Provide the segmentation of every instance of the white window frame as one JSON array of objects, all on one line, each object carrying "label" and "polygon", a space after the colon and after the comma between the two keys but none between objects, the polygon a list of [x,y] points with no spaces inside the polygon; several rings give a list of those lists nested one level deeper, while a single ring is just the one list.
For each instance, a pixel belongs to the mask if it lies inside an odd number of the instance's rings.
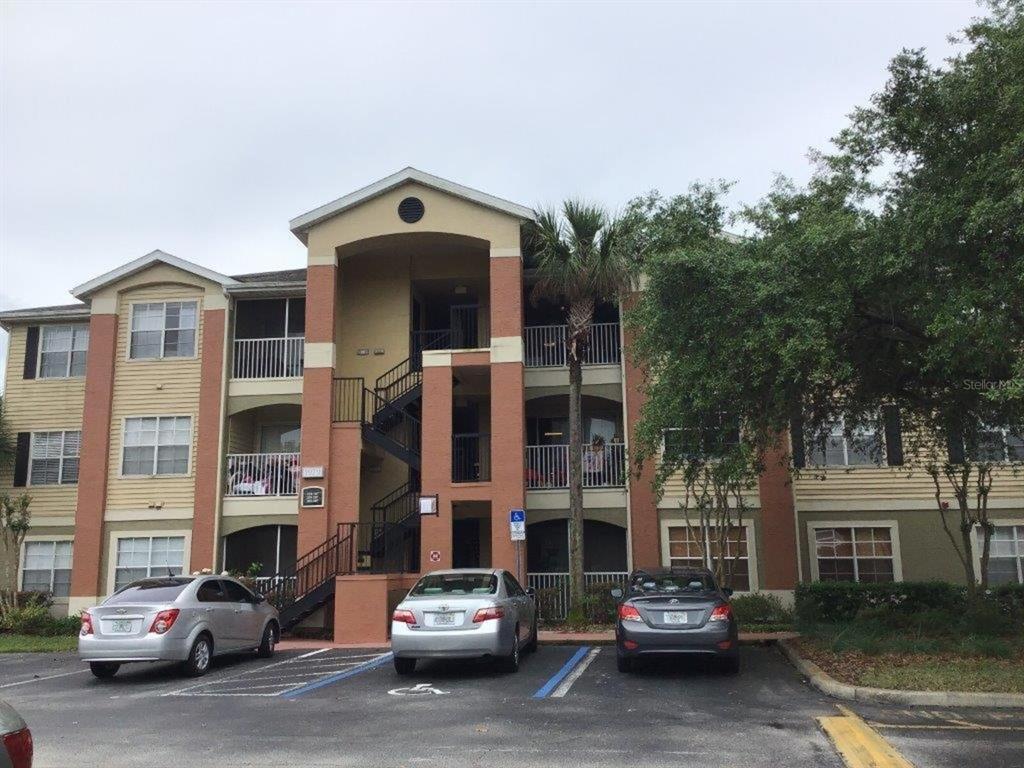
[{"label": "white window frame", "polygon": [[[88,360],[88,339],[90,327],[89,323],[76,323],[72,324],[52,324],[40,326],[38,346],[36,353],[36,380],[56,380],[72,378],[84,378],[85,373],[72,375],[71,368],[75,339],[80,331],[84,329],[87,340],[85,352]],[[71,346],[67,353],[67,363],[65,367],[65,374],[61,376],[43,376],[43,368],[44,336],[48,330],[67,328],[71,330],[72,334]]]},{"label": "white window frame", "polygon": [[[981,551],[980,526],[976,524],[971,538],[973,562],[976,581],[980,583],[981,577]],[[1024,519],[1017,519],[1001,518],[988,521],[995,527],[1015,527],[1024,530]],[[1018,579],[1018,584],[1024,584],[1024,551],[1019,551],[1017,555]]]},{"label": "white window frame", "polygon": [[[21,547],[17,578],[18,588],[23,590],[24,582],[25,560],[28,543],[51,542],[55,543],[72,542],[71,562],[72,570],[74,562],[74,537],[71,535],[51,535],[39,534],[37,535],[29,535],[24,538]],[[58,604],[68,603],[69,596],[52,597],[53,603]],[[53,574],[54,570],[51,561],[50,582],[51,594],[52,596],[53,578]]]},{"label": "white window frame", "polygon": [[[65,459],[74,458],[79,458],[79,473],[80,471],[81,439],[81,429],[58,429],[46,430],[31,431],[30,438],[28,470],[26,480],[26,485],[41,488],[45,487],[76,486],[79,482],[64,482],[64,465]],[[36,444],[36,435],[48,434],[61,433],[61,453],[59,460],[58,481],[54,483],[32,483],[33,465],[36,459],[34,455]],[[64,449],[67,434],[77,432],[79,436],[79,453],[73,456],[64,454]]]},{"label": "white window frame", "polygon": [[[1001,438],[1002,458],[997,460],[986,460],[987,463],[998,464],[1008,464],[1015,460],[1009,459],[1009,443],[1008,439],[1011,428],[1008,426],[994,426],[982,425],[978,431],[991,432],[1000,434]],[[982,460],[976,459],[971,459],[979,462]]]},{"label": "white window frame", "polygon": [[[121,427],[121,441],[118,473],[118,477],[123,479],[140,478],[163,478],[186,477],[192,475],[192,462],[195,437],[195,424],[196,418],[195,414],[160,414],[132,415],[123,417]],[[158,444],[154,444],[153,472],[149,474],[124,474],[124,452],[127,447],[125,443],[127,422],[133,419],[146,419],[148,418],[157,419],[157,440],[159,440],[159,420],[170,418],[189,418],[189,436],[187,456],[187,465],[185,473],[167,473],[157,474],[156,470],[158,459]]]},{"label": "white window frame", "polygon": [[[859,520],[855,521],[845,520],[816,520],[807,522],[807,539],[812,581],[816,582],[820,581],[817,553],[817,544],[815,532],[817,529],[836,528],[889,528],[892,546],[893,578],[893,583],[903,581],[902,562],[898,522],[894,520],[873,520],[869,521]],[[854,549],[855,583],[861,583],[857,577],[856,554]]]},{"label": "white window frame", "polygon": [[[191,529],[182,529],[178,530],[144,530],[134,531],[126,530],[109,533],[108,544],[108,565],[106,594],[109,595],[113,593],[116,580],[118,544],[119,539],[144,538],[158,538],[169,537],[184,538],[182,562],[182,575],[189,575],[190,568]],[[150,543],[150,553],[152,549],[152,543]],[[147,570],[151,570],[151,562]]]},{"label": "white window frame", "polygon": [[[813,461],[812,457],[818,446],[813,440],[805,438],[804,454],[806,466],[816,468],[844,468],[848,469],[867,468],[877,468],[887,466],[888,459],[884,428],[877,428],[874,432],[875,437],[879,442],[881,450],[877,460],[866,463],[850,464],[850,441],[846,434],[845,423],[845,418],[841,417],[830,428],[826,438],[841,438],[843,447],[843,464],[818,464]],[[858,430],[853,433],[857,434]]]},{"label": "white window frame", "polygon": [[[759,590],[757,547],[754,522],[746,519],[742,525],[745,532],[747,547],[748,579],[751,593]],[[666,567],[671,565],[669,534],[668,529],[672,527],[687,527],[687,522],[685,518],[663,518],[661,522],[661,557],[662,565]],[[700,525],[693,525],[691,520],[690,528],[700,529]],[[742,590],[737,590],[735,594],[748,594]],[[706,562],[705,567],[711,568]],[[734,522],[733,527],[739,527]],[[708,551],[707,546],[704,551]]]},{"label": "white window frame", "polygon": [[[197,359],[199,351],[199,334],[201,306],[196,298],[190,299],[168,299],[160,301],[141,301],[131,303],[128,321],[126,349],[125,353],[127,362],[175,360],[184,360]],[[165,356],[164,351],[166,343],[166,306],[170,303],[191,304],[195,306],[195,323],[192,355]],[[164,318],[161,330],[160,355],[153,357],[132,357],[132,338],[136,306],[143,305],[159,305],[163,307]]]}]

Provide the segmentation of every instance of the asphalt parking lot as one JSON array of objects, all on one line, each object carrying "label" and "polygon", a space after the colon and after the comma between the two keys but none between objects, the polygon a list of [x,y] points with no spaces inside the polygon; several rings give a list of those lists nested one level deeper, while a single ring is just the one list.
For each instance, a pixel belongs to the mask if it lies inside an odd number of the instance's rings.
[{"label": "asphalt parking lot", "polygon": [[[617,672],[612,648],[542,646],[536,654],[525,656],[518,674],[502,674],[485,664],[428,663],[407,678],[396,675],[386,649],[287,651],[268,661],[242,657],[218,661],[205,678],[183,679],[168,665],[128,665],[111,681],[97,681],[72,654],[0,655],[0,696],[14,704],[32,727],[36,741],[36,768],[63,768],[70,765],[125,766],[311,766],[621,766],[773,766],[825,768],[844,765],[816,718],[837,715],[836,703],[809,687],[773,647],[744,647],[742,673],[731,677],[701,663],[666,662],[648,666],[629,676]],[[1024,766],[1024,712],[960,712],[856,707],[856,711],[918,768],[957,766]]]}]

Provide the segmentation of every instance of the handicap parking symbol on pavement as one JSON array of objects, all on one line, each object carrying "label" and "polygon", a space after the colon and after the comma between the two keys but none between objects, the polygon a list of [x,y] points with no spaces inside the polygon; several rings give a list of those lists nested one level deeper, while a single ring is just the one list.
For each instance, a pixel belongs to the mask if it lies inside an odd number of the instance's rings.
[{"label": "handicap parking symbol on pavement", "polygon": [[421,683],[411,687],[403,687],[392,689],[388,691],[389,695],[402,696],[435,695],[446,695],[451,692],[443,691],[433,687],[431,683]]}]

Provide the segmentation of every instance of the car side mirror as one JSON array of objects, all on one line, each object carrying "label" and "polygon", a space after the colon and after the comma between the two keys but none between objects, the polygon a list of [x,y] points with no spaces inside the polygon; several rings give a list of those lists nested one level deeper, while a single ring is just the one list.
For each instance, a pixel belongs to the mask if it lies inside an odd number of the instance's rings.
[{"label": "car side mirror", "polygon": [[624,593],[621,588],[616,587],[610,590],[610,593],[612,597],[617,599],[621,599]]},{"label": "car side mirror", "polygon": [[733,595],[734,591],[731,587],[726,587],[722,589],[722,591],[726,596],[730,597]]},{"label": "car side mirror", "polygon": [[261,594],[256,594],[254,598],[253,602],[256,606],[263,603],[266,602],[266,597]]}]

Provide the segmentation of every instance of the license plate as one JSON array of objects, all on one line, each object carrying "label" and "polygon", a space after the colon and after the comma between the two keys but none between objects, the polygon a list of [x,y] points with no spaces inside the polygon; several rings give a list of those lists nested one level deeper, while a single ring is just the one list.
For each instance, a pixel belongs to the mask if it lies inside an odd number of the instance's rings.
[{"label": "license plate", "polygon": [[456,613],[438,613],[433,615],[433,626],[454,626]]},{"label": "license plate", "polygon": [[132,630],[133,622],[130,620],[113,620],[110,624],[110,633],[130,633]]},{"label": "license plate", "polygon": [[688,613],[684,611],[670,611],[664,613],[664,623],[669,624],[688,624]]}]

